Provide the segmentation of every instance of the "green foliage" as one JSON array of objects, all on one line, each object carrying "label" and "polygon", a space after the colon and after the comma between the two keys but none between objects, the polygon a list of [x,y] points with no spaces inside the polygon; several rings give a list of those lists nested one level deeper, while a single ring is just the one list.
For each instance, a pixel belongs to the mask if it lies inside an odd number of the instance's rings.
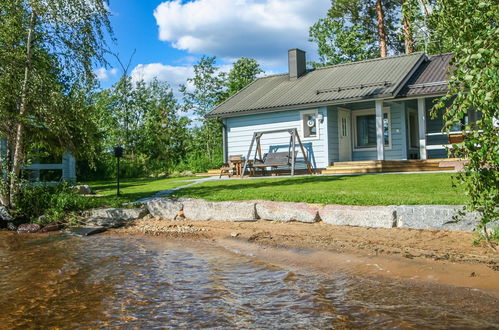
[{"label": "green foliage", "polygon": [[98,120],[100,133],[99,153],[100,157],[95,171],[89,168],[85,168],[82,179],[97,178],[107,178],[116,176],[116,161],[111,152],[114,146],[123,146],[126,154],[121,163],[121,175],[125,177],[136,177],[153,174],[166,174],[171,172],[177,165],[183,161],[189,139],[188,127],[190,120],[186,117],[179,115],[179,107],[171,89],[167,83],[154,80],[149,83],[143,81],[133,82],[129,76],[124,75],[115,85],[108,89],[102,90],[94,95],[94,102],[99,114]]},{"label": "green foliage", "polygon": [[58,153],[67,150],[92,162],[95,155],[96,128],[93,108],[89,103],[89,90],[93,87],[94,77],[92,70],[95,64],[104,64],[105,33],[112,33],[108,18],[108,13],[103,0],[6,0],[0,2],[0,136],[8,140],[8,152],[4,155],[4,173],[9,172],[7,189],[2,192],[1,202],[12,205],[18,190],[21,166],[29,161],[30,153],[38,149]]},{"label": "green foliage", "polygon": [[[376,1],[346,0],[331,0],[331,6],[326,17],[318,20],[309,30],[309,41],[317,44],[320,62],[311,64],[315,67],[364,60],[379,57],[379,38],[377,30],[377,20],[375,6]],[[400,33],[400,23],[401,6],[400,1],[390,0],[386,0],[382,2],[384,13],[384,22],[387,34],[387,42],[389,50],[394,53],[402,51],[402,43],[399,37]]]},{"label": "green foliage", "polygon": [[256,79],[258,74],[264,73],[256,60],[244,57],[243,57],[234,62],[233,67],[229,73],[227,82],[229,95],[233,95],[245,87]]},{"label": "green foliage", "polygon": [[[93,207],[93,201],[77,194],[71,186],[64,184],[56,186],[41,186],[23,185],[17,198],[16,203],[16,217],[23,218],[29,221],[38,223],[42,225],[55,221],[63,221],[70,213],[84,210]],[[40,219],[38,219],[42,215],[46,216]]]},{"label": "green foliage", "polygon": [[194,88],[190,89],[185,86],[180,87],[183,94],[183,110],[196,116],[200,125],[191,129],[187,157],[177,168],[181,170],[188,170],[198,172],[202,172],[208,169],[219,167],[223,161],[222,136],[222,122],[218,119],[208,118],[204,116],[217,105],[253,81],[262,70],[259,65],[254,59],[242,58],[236,61],[228,75],[216,66],[216,58],[203,56],[194,67],[194,76],[186,81]]},{"label": "green foliage", "polygon": [[466,210],[479,212],[482,216],[480,227],[484,227],[491,222],[499,219],[499,140],[499,126],[493,122],[499,118],[499,95],[498,91],[499,77],[499,52],[499,42],[497,37],[499,33],[499,8],[496,1],[482,0],[478,1],[466,0],[443,0],[438,2],[438,8],[430,18],[435,30],[435,35],[452,48],[454,55],[451,65],[455,68],[451,73],[448,94],[435,105],[435,111],[445,109],[444,119],[446,120],[444,131],[448,132],[456,125],[460,125],[471,110],[478,110],[482,117],[470,122],[462,128],[466,138],[464,142],[452,147],[451,151],[469,159],[469,163],[457,177],[458,182],[464,186],[469,199]]}]

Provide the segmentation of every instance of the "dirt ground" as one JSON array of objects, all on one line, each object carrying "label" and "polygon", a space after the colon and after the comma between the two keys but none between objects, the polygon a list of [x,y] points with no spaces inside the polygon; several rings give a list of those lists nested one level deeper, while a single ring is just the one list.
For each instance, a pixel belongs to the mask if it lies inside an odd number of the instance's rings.
[{"label": "dirt ground", "polygon": [[413,279],[484,290],[499,297],[499,254],[484,244],[477,246],[473,246],[474,234],[469,232],[393,228],[393,229],[334,226],[321,223],[309,224],[292,222],[286,223],[263,221],[249,222],[197,221],[173,221],[157,219],[142,219],[127,227],[110,231],[111,234],[159,236],[168,239],[179,239],[202,240],[277,264],[303,266],[327,272],[330,267],[347,269],[376,276],[386,276],[398,279]]}]

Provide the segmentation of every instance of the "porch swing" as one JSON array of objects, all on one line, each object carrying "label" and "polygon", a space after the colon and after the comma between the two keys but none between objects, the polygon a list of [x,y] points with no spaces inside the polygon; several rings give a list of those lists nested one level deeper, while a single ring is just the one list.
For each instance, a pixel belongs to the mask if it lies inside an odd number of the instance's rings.
[{"label": "porch swing", "polygon": [[[253,159],[251,166],[254,168],[260,168],[264,174],[266,168],[291,167],[291,176],[294,176],[297,155],[296,144],[298,142],[309,173],[313,174],[312,168],[296,128],[291,129],[283,129],[258,132],[254,132],[252,140],[245,160],[243,169],[241,173],[241,177],[242,179],[249,165],[249,161],[256,141],[256,146]],[[264,134],[271,134],[282,133],[286,132],[290,134],[290,140],[287,152],[268,152],[262,156],[261,145],[261,139]]]}]

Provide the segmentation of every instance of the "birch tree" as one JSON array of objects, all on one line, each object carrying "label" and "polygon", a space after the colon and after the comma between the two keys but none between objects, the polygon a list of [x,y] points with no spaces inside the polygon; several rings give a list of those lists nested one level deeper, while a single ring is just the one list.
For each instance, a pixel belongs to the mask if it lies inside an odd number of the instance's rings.
[{"label": "birch tree", "polygon": [[[4,72],[17,82],[18,90],[12,94],[10,109],[2,108],[2,112],[10,114],[9,129],[6,135],[11,159],[7,167],[10,182],[3,188],[2,202],[14,206],[18,188],[18,182],[22,167],[26,160],[26,153],[29,148],[26,144],[27,132],[35,128],[34,121],[42,113],[54,115],[69,97],[75,96],[76,90],[83,90],[79,86],[92,84],[94,77],[92,69],[96,63],[104,65],[105,34],[112,32],[109,22],[106,4],[103,0],[5,0],[0,4],[2,21],[10,23],[0,25],[0,44],[19,50],[11,61],[0,64]],[[52,135],[43,127],[39,127],[38,135]],[[65,122],[60,130],[76,124]],[[65,104],[66,111],[75,110],[72,106]],[[70,139],[64,142],[70,143],[72,136],[65,136]]]},{"label": "birch tree", "polygon": [[[499,220],[499,133],[499,95],[498,91],[499,77],[499,42],[497,37],[499,33],[499,8],[495,0],[440,0],[430,19],[434,29],[433,39],[453,51],[452,68],[447,95],[436,104],[435,110],[445,109],[444,119],[446,120],[444,131],[449,133],[452,127],[463,123],[470,110],[477,110],[480,115],[474,120],[470,120],[463,128],[464,142],[452,146],[451,152],[469,160],[464,170],[457,175],[458,182],[464,186],[469,199],[466,210],[480,212],[481,218],[479,228],[483,229],[484,236],[490,241],[487,226],[494,225],[494,221]],[[496,222],[495,227],[496,241],[499,230]]]}]

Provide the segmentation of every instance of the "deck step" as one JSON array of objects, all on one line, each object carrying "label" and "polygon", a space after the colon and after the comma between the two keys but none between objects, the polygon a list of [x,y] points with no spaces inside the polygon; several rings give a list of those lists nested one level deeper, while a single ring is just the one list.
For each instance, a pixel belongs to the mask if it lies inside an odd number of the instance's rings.
[{"label": "deck step", "polygon": [[369,161],[334,162],[322,172],[325,174],[354,174],[369,173],[392,172],[410,172],[433,171],[446,171],[455,170],[456,163],[458,164],[462,161],[459,159],[430,159],[428,160],[393,160],[377,161],[378,160]]}]

